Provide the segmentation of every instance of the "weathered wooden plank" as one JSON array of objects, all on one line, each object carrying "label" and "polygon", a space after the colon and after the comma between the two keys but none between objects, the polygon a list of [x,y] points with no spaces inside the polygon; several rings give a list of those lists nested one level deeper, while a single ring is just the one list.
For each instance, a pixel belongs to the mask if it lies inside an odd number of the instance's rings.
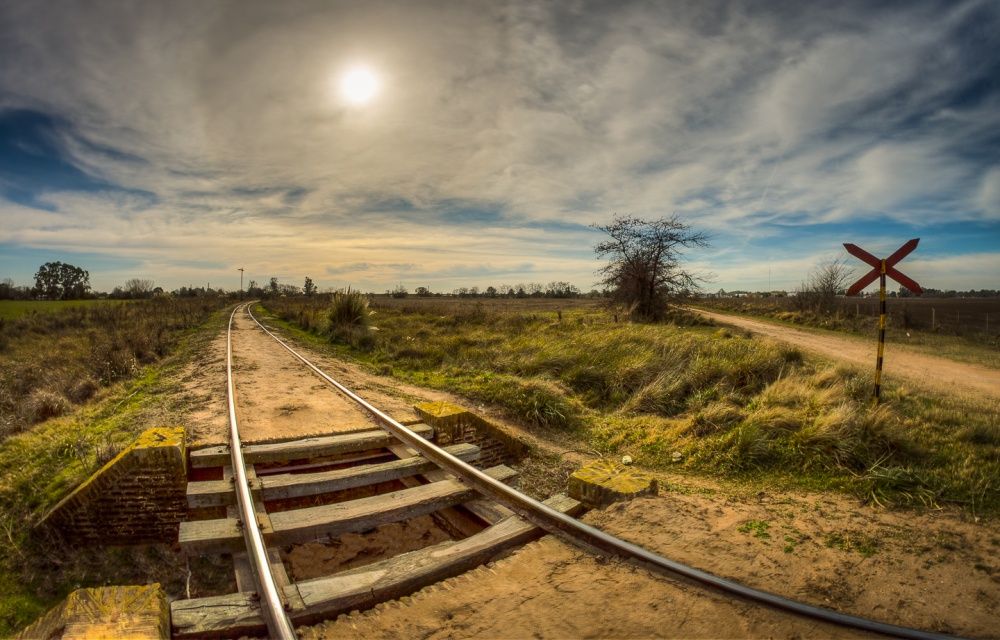
[{"label": "weathered wooden plank", "polygon": [[[178,542],[187,555],[207,555],[215,553],[236,553],[240,551],[243,543],[242,532],[234,518],[191,521],[180,523]],[[220,541],[224,541],[223,551],[217,550],[220,545]]]},{"label": "weathered wooden plank", "polygon": [[[343,612],[367,609],[378,603],[402,597],[427,585],[452,577],[488,561],[506,549],[524,544],[544,533],[541,529],[515,515],[462,541],[447,541],[438,545],[405,554],[371,565],[328,577],[296,583],[293,587],[297,590],[306,608],[302,611],[296,612],[294,618],[299,624]],[[547,505],[557,510],[574,515],[582,510],[581,503],[561,494],[546,501]]]},{"label": "weathered wooden plank", "polygon": [[[404,460],[398,460],[384,463],[310,474],[289,474],[269,477],[261,481],[264,500],[276,500],[294,498],[370,485],[399,479],[427,472],[437,468],[435,464],[421,457]],[[467,462],[477,460],[481,451],[477,445],[461,444],[445,448],[447,452]]]},{"label": "weathered wooden plank", "polygon": [[260,465],[257,469],[258,476],[275,475],[311,471],[334,464],[343,464],[374,463],[373,461],[385,462],[394,459],[393,455],[384,448],[380,448],[363,452],[324,457],[320,459],[313,459],[312,461],[293,464],[289,462],[274,463],[267,465]]},{"label": "weathered wooden plank", "polygon": [[[453,539],[460,540],[475,534],[483,528],[475,520],[462,513],[458,512],[454,506],[430,514],[435,523],[449,534]],[[412,477],[402,478],[401,482],[408,487],[412,487],[453,478],[453,475],[435,466],[425,473]],[[415,450],[404,445],[396,445],[388,448],[401,459],[419,458],[419,454]]]},{"label": "weathered wooden plank", "polygon": [[[382,429],[377,429],[367,431],[328,436],[314,437],[279,443],[247,445],[243,449],[244,459],[249,463],[270,463],[348,453],[391,446],[398,441]],[[199,468],[224,466],[230,462],[229,447],[224,445],[205,448],[189,452],[192,467]],[[422,423],[408,427],[422,437],[429,439],[433,437],[433,428]]]},{"label": "weathered wooden plank", "polygon": [[[259,485],[263,500],[277,500],[301,497],[348,489],[402,478],[426,472],[436,468],[434,464],[421,457],[309,474],[285,474],[263,477],[255,482],[255,487]],[[223,506],[236,503],[232,484],[225,480],[213,481],[189,482],[187,489],[188,506],[194,508]],[[467,463],[476,460],[479,454],[479,447],[469,444],[459,444],[444,449]]]},{"label": "weathered wooden plank", "polygon": [[[276,539],[282,544],[314,541],[338,536],[344,533],[362,531],[393,522],[397,522],[444,509],[474,498],[479,495],[475,490],[455,480],[445,480],[377,496],[341,503],[275,513],[272,518]],[[516,478],[516,472],[501,464],[484,472],[496,479],[505,482]]]},{"label": "weathered wooden plank", "polygon": [[[462,541],[449,541],[328,577],[296,583],[283,588],[290,601],[302,604],[292,605],[291,618],[296,625],[309,624],[355,610],[366,610],[380,603],[406,595],[428,585],[457,575],[487,562],[507,549],[524,544],[544,534],[542,530],[514,515],[491,527]],[[265,629],[264,620],[257,603],[235,594],[214,598],[175,601],[170,607],[174,638],[194,638],[259,633]],[[544,502],[560,512],[576,515],[583,509],[580,503],[561,494]],[[242,626],[230,628],[226,625],[237,624]],[[249,627],[255,619],[257,626]]]},{"label": "weathered wooden plank", "polygon": [[500,504],[484,498],[479,498],[462,504],[459,508],[468,511],[480,519],[488,525],[493,525],[514,514],[514,512]]},{"label": "weathered wooden plank", "polygon": [[[434,512],[476,498],[478,493],[456,480],[447,480],[375,496],[339,503],[270,514],[269,530],[262,531],[267,546],[307,542],[364,530]],[[192,521],[181,523],[179,539],[180,546],[188,555],[200,555],[237,552],[242,549],[243,539],[235,521],[228,519]],[[484,471],[492,477],[505,483],[517,477],[516,472],[505,466],[501,465]]]},{"label": "weathered wooden plank", "polygon": [[253,592],[241,592],[233,594],[185,600],[177,600],[171,603],[171,624],[174,638],[234,638],[242,636],[259,636],[267,633],[266,625],[260,608],[258,596]]}]

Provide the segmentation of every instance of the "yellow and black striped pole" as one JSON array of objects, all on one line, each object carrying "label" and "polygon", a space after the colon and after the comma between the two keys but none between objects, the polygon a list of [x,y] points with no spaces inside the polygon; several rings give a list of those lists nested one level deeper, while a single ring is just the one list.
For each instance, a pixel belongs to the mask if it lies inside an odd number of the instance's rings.
[{"label": "yellow and black striped pole", "polygon": [[877,353],[877,358],[874,393],[873,400],[876,405],[879,403],[881,379],[883,364],[885,341],[886,317],[886,260],[880,260],[880,289],[879,293],[880,297],[879,334]]}]

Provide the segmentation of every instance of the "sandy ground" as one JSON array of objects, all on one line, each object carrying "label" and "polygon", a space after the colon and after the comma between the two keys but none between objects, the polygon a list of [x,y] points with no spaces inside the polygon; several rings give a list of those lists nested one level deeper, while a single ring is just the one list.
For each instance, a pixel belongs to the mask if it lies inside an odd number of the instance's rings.
[{"label": "sandy ground", "polygon": [[[751,502],[735,502],[721,495],[689,495],[668,490],[659,495],[588,514],[583,521],[677,561],[741,583],[815,605],[891,623],[978,638],[1000,638],[1000,531],[995,524],[973,523],[957,515],[934,511],[922,514],[876,511],[841,498],[806,494],[761,495]],[[828,638],[861,637],[865,635],[727,598],[616,560],[600,559],[548,536],[489,567],[423,590],[409,599],[299,630],[302,638],[727,638]]]},{"label": "sandy ground", "polygon": [[[836,495],[778,492],[739,500],[704,481],[663,474],[660,495],[590,513],[583,520],[679,562],[777,594],[844,612],[897,624],[979,638],[1000,638],[1000,524],[952,511],[889,511],[860,506],[856,500]],[[425,589],[401,601],[298,630],[302,638],[732,638],[844,638],[864,635],[742,602],[612,559],[598,558],[548,536],[491,565]],[[241,320],[236,350],[241,399],[263,415],[255,433],[261,439],[343,428],[346,423],[336,391],[321,389],[320,379],[297,369],[290,357],[257,339],[267,337]],[[333,567],[366,564],[369,544],[404,551],[439,541],[441,534],[428,525],[419,536],[368,532],[338,543],[290,550],[289,567],[297,580],[324,574]],[[192,409],[191,433],[202,442],[225,441],[224,334],[186,374],[185,384]],[[479,409],[460,399],[365,373],[350,365],[303,349],[303,356],[398,419],[411,419],[413,402],[446,399]],[[531,437],[547,450],[560,448]],[[834,346],[831,358],[848,349]],[[576,452],[573,458],[586,463],[586,455]]]},{"label": "sandy ground", "polygon": [[[365,413],[327,382],[304,367],[300,362],[263,332],[245,313],[237,313],[234,324],[233,343],[237,415],[242,439],[249,442],[371,429],[377,426]],[[190,446],[228,443],[228,412],[226,388],[226,336],[223,332],[212,344],[208,351],[185,371],[184,387],[191,406],[188,434]],[[413,420],[412,406],[420,402],[453,399],[445,394],[403,385],[364,373],[339,361],[297,346],[297,350],[329,375],[397,420]]]},{"label": "sandy ground", "polygon": [[[886,347],[883,359],[883,380],[889,380],[895,377],[905,378],[922,387],[933,389],[946,393],[989,395],[1000,399],[1000,371],[907,351],[894,344]],[[877,355],[877,342],[860,340],[803,330],[755,319],[700,310],[693,310],[720,323],[730,325],[785,342],[828,358],[840,360],[874,368]]]}]

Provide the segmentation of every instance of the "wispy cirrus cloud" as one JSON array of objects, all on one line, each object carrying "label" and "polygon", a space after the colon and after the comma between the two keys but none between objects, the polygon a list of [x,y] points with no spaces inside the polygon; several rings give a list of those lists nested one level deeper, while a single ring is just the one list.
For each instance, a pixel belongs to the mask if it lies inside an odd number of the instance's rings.
[{"label": "wispy cirrus cloud", "polygon": [[[223,271],[246,265],[263,276],[351,278],[378,290],[408,277],[450,288],[501,277],[572,281],[588,289],[593,279],[595,232],[585,226],[618,212],[654,216],[677,212],[718,233],[716,250],[701,257],[721,279],[761,288],[739,275],[761,270],[760,255],[797,270],[856,237],[931,232],[950,239],[970,224],[980,236],[1000,236],[1000,61],[1000,9],[991,2],[912,2],[903,7],[865,3],[546,3],[514,1],[466,3],[228,2],[144,5],[8,2],[0,15],[0,245],[127,256],[155,267],[166,287],[191,279],[189,261],[209,250]],[[365,108],[346,106],[335,93],[338,74],[358,60],[379,71],[384,92]],[[956,267],[950,287],[989,286]],[[964,250],[943,242],[921,245],[941,259]],[[23,277],[38,265],[0,262]]]}]

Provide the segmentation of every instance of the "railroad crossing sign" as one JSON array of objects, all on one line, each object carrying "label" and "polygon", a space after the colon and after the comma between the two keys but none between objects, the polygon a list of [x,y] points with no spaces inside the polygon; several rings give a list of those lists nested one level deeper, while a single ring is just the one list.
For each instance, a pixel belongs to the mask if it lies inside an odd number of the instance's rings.
[{"label": "railroad crossing sign", "polygon": [[880,282],[880,303],[879,334],[874,393],[873,397],[875,404],[879,403],[881,376],[884,352],[886,317],[886,276],[891,277],[914,293],[918,294],[922,293],[921,287],[914,281],[894,268],[900,261],[917,247],[920,238],[915,238],[907,242],[886,259],[879,259],[854,244],[847,243],[843,244],[848,252],[873,267],[871,271],[857,281],[847,290],[846,295],[850,296],[858,293],[878,278]]},{"label": "railroad crossing sign", "polygon": [[845,243],[844,245],[848,252],[873,267],[872,271],[867,274],[856,282],[847,290],[846,295],[850,296],[858,293],[882,275],[882,287],[884,288],[884,275],[892,278],[914,293],[919,294],[923,292],[920,286],[914,281],[894,268],[894,266],[915,249],[919,241],[919,238],[909,240],[888,258],[883,261],[853,244]]}]

